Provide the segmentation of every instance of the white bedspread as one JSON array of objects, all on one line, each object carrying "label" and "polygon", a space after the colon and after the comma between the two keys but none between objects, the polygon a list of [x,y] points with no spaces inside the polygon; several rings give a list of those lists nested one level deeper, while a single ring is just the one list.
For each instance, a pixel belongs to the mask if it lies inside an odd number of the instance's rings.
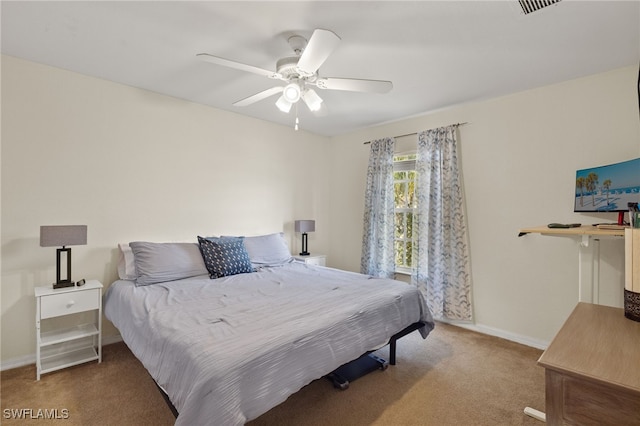
[{"label": "white bedspread", "polygon": [[372,278],[364,275],[298,263],[212,280],[205,276],[136,288],[133,282],[120,280],[111,285],[105,296],[105,315],[119,330],[124,341],[170,398],[179,413],[176,425],[238,425],[260,416],[312,381],[319,378],[368,351],[383,347],[392,335],[418,320],[427,323],[420,331],[424,339],[433,328],[433,321],[421,294],[414,286],[392,280]]}]

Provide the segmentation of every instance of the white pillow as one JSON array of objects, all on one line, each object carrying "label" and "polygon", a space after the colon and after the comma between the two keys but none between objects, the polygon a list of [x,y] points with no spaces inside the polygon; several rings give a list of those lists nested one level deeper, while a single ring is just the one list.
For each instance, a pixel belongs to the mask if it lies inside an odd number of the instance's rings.
[{"label": "white pillow", "polygon": [[292,261],[292,257],[283,232],[265,235],[248,237],[244,237],[244,244],[252,264],[256,268],[262,266],[278,266]]},{"label": "white pillow", "polygon": [[120,279],[125,280],[135,281],[137,277],[135,266],[135,261],[133,252],[128,244],[118,244],[120,251],[120,256],[118,264],[118,274]]}]

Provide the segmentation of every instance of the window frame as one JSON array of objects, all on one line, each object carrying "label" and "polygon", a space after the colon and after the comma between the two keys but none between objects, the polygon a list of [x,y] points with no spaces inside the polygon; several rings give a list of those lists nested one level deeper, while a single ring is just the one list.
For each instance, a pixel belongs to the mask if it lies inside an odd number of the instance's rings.
[{"label": "window frame", "polygon": [[[396,262],[395,272],[401,274],[410,275],[413,270],[413,266],[406,266],[406,253],[407,243],[411,243],[411,248],[414,241],[412,237],[406,237],[406,215],[412,212],[412,224],[415,220],[417,212],[417,206],[411,207],[396,207],[394,199],[394,259],[398,259],[397,244],[399,242],[405,247],[405,251],[402,255],[403,265],[399,266]],[[393,169],[394,177],[394,195],[395,193],[395,186],[397,182],[406,182],[407,184],[414,181],[413,189],[415,192],[415,175],[416,165],[415,152],[407,152],[405,153],[398,153],[394,155]],[[403,227],[405,231],[405,236],[401,238],[396,238],[395,229],[397,228],[396,219],[399,213],[403,215]],[[408,179],[396,180],[396,172],[404,172],[414,172],[414,179]],[[409,191],[409,184],[406,190]]]}]

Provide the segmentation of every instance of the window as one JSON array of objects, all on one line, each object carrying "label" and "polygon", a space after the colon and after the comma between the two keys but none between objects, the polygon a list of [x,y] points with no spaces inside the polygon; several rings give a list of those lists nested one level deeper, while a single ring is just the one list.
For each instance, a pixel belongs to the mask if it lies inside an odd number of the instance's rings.
[{"label": "window", "polygon": [[415,164],[416,154],[400,154],[394,156],[394,182],[395,216],[394,225],[395,229],[394,236],[396,271],[402,273],[411,273],[413,265],[412,253],[413,249],[412,235],[414,218],[416,209],[415,188],[416,173],[415,168]]}]

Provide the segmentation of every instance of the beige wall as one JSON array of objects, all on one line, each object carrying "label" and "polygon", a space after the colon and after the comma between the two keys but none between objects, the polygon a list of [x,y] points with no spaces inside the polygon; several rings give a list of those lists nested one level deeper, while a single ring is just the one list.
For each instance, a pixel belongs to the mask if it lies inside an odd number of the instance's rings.
[{"label": "beige wall", "polygon": [[[309,245],[316,251],[326,251],[328,238],[327,182],[326,175],[329,158],[328,139],[266,122],[90,77],[3,56],[2,62],[2,251],[1,301],[2,360],[35,354],[35,313],[34,286],[47,285],[55,280],[55,248],[39,248],[39,225],[88,224],[88,245],[73,247],[73,278],[97,278],[107,285],[116,279],[117,243],[138,240],[161,241],[195,241],[197,235],[252,234],[286,231],[292,249],[299,249],[300,243],[293,233],[294,219],[315,218],[317,232],[310,235]],[[116,330],[106,321],[105,337],[116,335]]]},{"label": "beige wall", "polygon": [[[400,135],[459,122],[470,123],[459,128],[459,139],[467,206],[471,253],[474,310],[478,329],[541,347],[550,340],[576,304],[578,296],[578,243],[575,239],[535,236],[517,237],[519,228],[557,222],[590,223],[616,221],[616,214],[573,214],[575,170],[640,157],[640,130],[636,85],[638,68],[630,67],[495,99],[467,104],[427,115],[412,118],[334,138],[332,144],[331,257],[336,267],[359,271],[365,177],[369,147],[362,142],[382,137]],[[600,303],[622,307],[624,249],[621,241],[603,241],[601,245],[601,274]]]},{"label": "beige wall", "polygon": [[[313,251],[328,253],[329,266],[358,271],[361,249],[363,194],[369,147],[362,142],[468,120],[469,124],[459,129],[469,223],[475,311],[478,329],[535,345],[548,342],[577,302],[578,246],[573,239],[532,236],[517,238],[518,228],[555,221],[588,223],[615,220],[609,215],[585,215],[572,213],[574,170],[640,156],[640,135],[636,95],[633,90],[638,69],[631,67],[497,99],[474,103],[329,139],[307,133],[110,82],[2,56],[2,191],[1,360],[32,360],[35,349],[35,306],[32,288],[54,281],[55,249],[38,247],[39,225],[86,224],[89,228],[88,245],[73,247],[74,278],[98,278],[108,285],[116,278],[117,243],[135,240],[170,241],[194,240],[197,234],[286,232],[293,250],[300,248],[292,229],[293,219],[316,218],[318,231],[309,236]],[[623,247],[616,241],[602,243],[602,303],[621,305]],[[107,321],[104,332],[107,338],[115,336],[117,331]]]}]

